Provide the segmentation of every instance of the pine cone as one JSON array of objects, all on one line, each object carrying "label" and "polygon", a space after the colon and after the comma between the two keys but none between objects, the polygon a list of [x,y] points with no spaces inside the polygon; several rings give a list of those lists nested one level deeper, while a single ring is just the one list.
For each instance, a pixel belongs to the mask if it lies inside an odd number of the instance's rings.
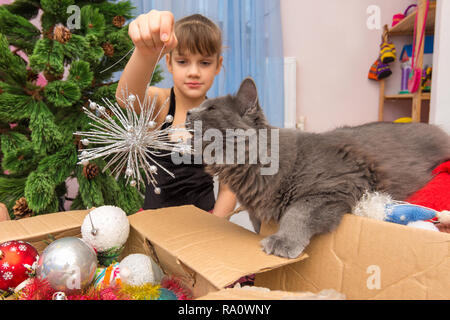
[{"label": "pine cone", "polygon": [[124,25],[126,20],[125,19],[123,16],[115,16],[112,21],[113,25],[119,28],[120,28]]},{"label": "pine cone", "polygon": [[25,197],[21,197],[23,198],[18,199],[13,207],[13,210],[15,217],[16,220],[33,216],[35,214],[34,213],[28,206],[27,201]]},{"label": "pine cone", "polygon": [[83,172],[84,176],[89,180],[91,180],[95,178],[98,173],[99,169],[97,165],[92,163],[90,163],[85,166],[84,165]]},{"label": "pine cone", "polygon": [[104,54],[109,57],[112,57],[114,54],[114,47],[111,43],[107,42],[106,42],[102,45],[103,51],[104,49]]},{"label": "pine cone", "polygon": [[53,33],[53,39],[63,44],[64,44],[71,39],[71,33],[69,29],[61,25],[59,25],[55,27]]}]

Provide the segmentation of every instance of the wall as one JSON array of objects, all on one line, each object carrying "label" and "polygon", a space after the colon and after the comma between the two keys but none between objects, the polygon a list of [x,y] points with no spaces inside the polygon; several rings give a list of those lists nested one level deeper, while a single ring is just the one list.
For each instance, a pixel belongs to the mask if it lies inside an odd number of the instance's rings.
[{"label": "wall", "polygon": [[448,36],[450,32],[450,9],[450,1],[438,1],[437,5],[436,24],[436,38],[440,37],[440,41],[436,41],[434,50],[435,54],[435,67],[433,74],[432,82],[435,89],[432,92],[432,99],[430,109],[430,122],[439,125],[450,133],[450,61],[448,58],[450,55],[450,37]]},{"label": "wall", "polygon": [[[316,1],[294,0],[281,0],[281,7],[284,48],[284,55],[297,57],[297,116],[304,115],[306,131],[320,132],[344,125],[355,125],[378,120],[378,104],[379,86],[377,82],[367,79],[368,70],[378,56],[381,34],[381,30],[369,30],[366,23],[370,15],[367,11],[368,6],[375,5],[380,8],[381,27],[385,24],[391,25],[393,14],[401,12],[410,4],[416,2],[411,0],[320,0]],[[409,103],[400,103],[395,106],[388,102],[386,106],[386,119],[391,120],[410,114]],[[394,73],[387,81],[388,93],[396,93],[400,86],[400,64],[396,62],[390,65]],[[409,42],[410,37],[395,37],[394,41],[399,55],[404,43]]]}]

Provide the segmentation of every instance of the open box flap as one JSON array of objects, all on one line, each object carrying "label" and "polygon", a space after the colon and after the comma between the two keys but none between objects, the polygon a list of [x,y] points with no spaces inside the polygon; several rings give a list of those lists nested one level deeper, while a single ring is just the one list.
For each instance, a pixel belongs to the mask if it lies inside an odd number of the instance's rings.
[{"label": "open box flap", "polygon": [[260,241],[264,238],[224,219],[220,219],[193,206],[183,206],[156,210],[144,211],[129,217],[131,226],[144,236],[152,243],[162,248],[195,272],[200,274],[214,286],[219,289],[231,284],[243,276],[267,271],[305,259],[308,255],[304,254],[295,259],[287,259],[265,254],[261,248]]},{"label": "open box flap", "polygon": [[79,229],[83,221],[89,210],[82,210],[78,211],[70,211],[36,216],[24,219],[17,220],[5,221],[0,223],[0,242],[14,239],[17,240],[23,240],[28,238],[32,238],[54,233],[56,233],[74,228],[78,228]]},{"label": "open box flap", "polygon": [[12,240],[22,240],[30,242],[39,252],[42,252],[43,250],[53,238],[58,239],[62,237],[76,236],[80,236],[80,227],[89,210],[82,210],[78,211],[71,211],[42,215],[19,220],[5,221],[0,223],[0,243]]}]

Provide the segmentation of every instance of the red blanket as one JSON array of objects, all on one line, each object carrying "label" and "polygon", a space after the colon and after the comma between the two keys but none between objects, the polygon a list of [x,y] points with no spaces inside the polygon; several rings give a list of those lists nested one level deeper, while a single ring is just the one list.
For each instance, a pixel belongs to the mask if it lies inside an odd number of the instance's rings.
[{"label": "red blanket", "polygon": [[406,200],[407,202],[431,208],[439,212],[446,210],[450,210],[450,160],[440,165],[432,171],[434,176],[430,182],[421,189],[419,190]]}]

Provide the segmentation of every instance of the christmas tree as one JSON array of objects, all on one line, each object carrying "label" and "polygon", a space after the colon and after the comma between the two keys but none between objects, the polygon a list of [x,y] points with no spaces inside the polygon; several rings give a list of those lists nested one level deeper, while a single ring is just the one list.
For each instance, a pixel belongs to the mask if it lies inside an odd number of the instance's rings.
[{"label": "christmas tree", "polygon": [[[116,181],[110,174],[110,169],[102,173],[106,161],[99,159],[85,166],[77,165],[78,157],[84,146],[79,137],[72,134],[77,131],[86,131],[90,127],[88,118],[82,110],[83,106],[88,107],[91,100],[101,103],[103,97],[115,102],[117,82],[111,81],[112,74],[125,68],[127,59],[122,59],[134,46],[129,37],[127,21],[134,17],[130,14],[134,8],[129,1],[116,2],[100,1],[50,0],[16,0],[12,4],[0,6],[0,130],[1,136],[0,202],[5,203],[12,217],[27,216],[62,211],[62,200],[67,192],[66,181],[70,176],[78,180],[79,191],[71,206],[73,210],[108,205],[118,206],[129,214],[135,213],[143,205],[143,196],[137,189],[125,184],[123,176]],[[41,31],[29,21],[41,13]],[[152,80],[152,85],[162,80],[161,71],[158,67]],[[44,84],[39,84],[38,77],[45,77]]]}]

